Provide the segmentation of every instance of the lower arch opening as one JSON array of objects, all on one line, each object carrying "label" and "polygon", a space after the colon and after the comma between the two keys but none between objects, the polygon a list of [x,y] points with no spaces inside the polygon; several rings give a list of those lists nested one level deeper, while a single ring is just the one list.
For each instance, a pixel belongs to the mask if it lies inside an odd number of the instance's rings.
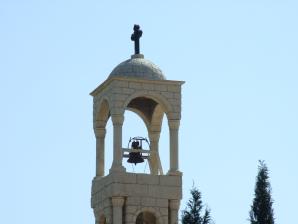
[{"label": "lower arch opening", "polygon": [[136,224],[156,224],[157,222],[156,223],[156,218],[154,214],[150,212],[144,211],[145,212],[141,212],[137,217],[136,220]]}]

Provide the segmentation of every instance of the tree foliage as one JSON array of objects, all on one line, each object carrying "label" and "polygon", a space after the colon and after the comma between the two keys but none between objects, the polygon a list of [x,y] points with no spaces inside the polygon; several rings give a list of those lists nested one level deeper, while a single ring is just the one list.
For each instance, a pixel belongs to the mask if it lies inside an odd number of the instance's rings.
[{"label": "tree foliage", "polygon": [[191,196],[193,196],[189,200],[187,204],[187,208],[186,209],[182,211],[182,224],[210,224],[212,220],[210,214],[210,210],[206,207],[204,211],[204,206],[201,199],[201,193],[194,186],[191,190]]},{"label": "tree foliage", "polygon": [[271,197],[271,188],[269,180],[268,169],[264,161],[259,161],[258,174],[256,178],[255,193],[255,194],[249,215],[250,216],[249,221],[250,219],[251,224],[274,224],[274,214],[272,206],[273,205],[273,201]]}]

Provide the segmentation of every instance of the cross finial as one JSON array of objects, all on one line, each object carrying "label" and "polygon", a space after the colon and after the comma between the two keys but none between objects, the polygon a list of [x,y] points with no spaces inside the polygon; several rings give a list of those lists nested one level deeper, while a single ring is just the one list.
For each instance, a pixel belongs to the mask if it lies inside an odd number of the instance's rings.
[{"label": "cross finial", "polygon": [[131,36],[131,40],[135,42],[134,46],[135,50],[135,54],[140,54],[139,40],[142,35],[142,30],[140,30],[140,26],[135,24],[133,29],[134,31],[134,32]]}]

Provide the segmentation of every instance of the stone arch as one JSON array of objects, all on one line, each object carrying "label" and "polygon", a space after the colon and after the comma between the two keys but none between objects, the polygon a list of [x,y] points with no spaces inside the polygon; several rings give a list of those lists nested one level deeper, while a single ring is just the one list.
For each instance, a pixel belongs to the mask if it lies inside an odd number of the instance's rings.
[{"label": "stone arch", "polygon": [[156,219],[155,215],[149,212],[143,212],[139,214],[136,219],[136,224],[156,224]]},{"label": "stone arch", "polygon": [[[160,131],[161,129],[161,124],[165,113],[160,105],[157,105],[152,115],[152,117],[150,125],[150,131]],[[158,128],[157,129],[157,130],[154,129]]]},{"label": "stone arch", "polygon": [[[156,209],[152,207],[144,207],[142,208],[136,212],[133,218],[133,222],[136,224],[138,224],[137,221],[139,215],[143,213],[148,213],[154,215],[154,216],[156,220],[155,224],[159,224],[163,224],[163,220],[161,215],[159,211]],[[147,223],[149,224],[153,224],[155,223]]]},{"label": "stone arch", "polygon": [[99,224],[106,224],[107,223],[106,216],[102,213],[99,218]]},{"label": "stone arch", "polygon": [[104,97],[101,97],[96,106],[94,117],[94,127],[99,128],[105,128],[107,122],[110,116],[111,107],[109,106],[111,105],[110,100],[107,96],[102,96]]},{"label": "stone arch", "polygon": [[95,207],[97,208],[93,208],[95,209],[93,210],[96,222],[96,224],[107,224],[107,219],[103,209],[100,207]]},{"label": "stone arch", "polygon": [[[161,131],[162,123],[165,113],[168,121],[172,113],[172,106],[165,96],[157,93],[149,93],[145,89],[134,93],[127,98],[123,104],[123,108],[134,112],[141,117],[145,124],[147,128],[148,136],[150,140],[150,149],[152,150],[152,154],[148,160],[151,174],[163,174],[163,170],[158,148],[159,148],[159,138]],[[144,109],[146,106],[148,110]]]},{"label": "stone arch", "polygon": [[136,113],[143,121],[144,122],[147,129],[148,133],[150,133],[150,131],[161,131],[161,124],[165,113],[161,106],[161,105],[158,104],[154,110],[152,114],[152,117],[150,121],[140,110],[133,108],[126,108],[126,110]]},{"label": "stone arch", "polygon": [[143,121],[147,129],[149,136],[151,131],[156,132],[154,131],[160,132],[161,130],[161,124],[165,113],[160,105],[157,105],[153,112],[152,113],[152,119],[150,120],[139,110],[135,108],[126,108],[126,110],[136,113]]},{"label": "stone arch", "polygon": [[126,109],[135,113],[139,116],[140,116],[141,120],[142,119],[146,126],[149,131],[149,129],[148,128],[150,124],[150,122],[146,117],[145,115],[144,117],[144,114],[138,110],[133,108],[128,108]]},{"label": "stone arch", "polygon": [[141,90],[143,91],[138,91],[131,95],[126,99],[123,104],[123,108],[127,108],[128,104],[134,99],[139,97],[143,97],[148,98],[153,100],[157,103],[160,104],[165,113],[166,113],[168,117],[172,111],[172,105],[168,102],[166,98],[160,94],[149,92],[145,90]]}]

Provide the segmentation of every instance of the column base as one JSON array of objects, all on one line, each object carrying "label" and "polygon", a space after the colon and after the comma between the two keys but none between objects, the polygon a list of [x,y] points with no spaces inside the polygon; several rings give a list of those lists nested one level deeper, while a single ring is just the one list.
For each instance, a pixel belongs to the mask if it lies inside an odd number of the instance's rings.
[{"label": "column base", "polygon": [[181,176],[184,174],[181,172],[176,170],[176,171],[169,170],[167,173],[167,175],[172,176]]},{"label": "column base", "polygon": [[121,166],[112,166],[110,170],[109,169],[109,173],[119,173],[120,172],[121,173],[126,172],[126,171],[125,167]]},{"label": "column base", "polygon": [[101,179],[105,177],[103,176],[95,176],[93,179],[93,181],[96,181]]}]

